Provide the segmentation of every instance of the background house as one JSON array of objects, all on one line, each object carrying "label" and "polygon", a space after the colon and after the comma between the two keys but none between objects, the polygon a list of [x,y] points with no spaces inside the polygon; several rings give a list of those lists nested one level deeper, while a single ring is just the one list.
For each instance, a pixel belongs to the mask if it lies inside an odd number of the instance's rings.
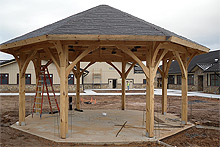
[{"label": "background house", "polygon": [[[88,68],[84,73],[80,80],[81,88],[87,89],[91,89],[104,88],[114,89],[115,88],[121,88],[121,79],[117,71],[111,66],[110,65],[103,62],[97,62]],[[14,58],[13,60],[3,61],[0,64],[0,91],[3,92],[18,92],[19,76],[19,70],[17,62],[16,62]],[[136,65],[130,72],[126,80],[126,84],[128,81],[130,84],[130,88],[142,88],[146,86],[146,78],[143,72],[140,67]],[[26,91],[35,91],[36,78],[35,75],[34,66],[32,62],[30,62],[27,69],[25,77],[26,79]],[[59,91],[60,78],[59,77],[55,66],[52,62],[48,67],[52,81],[53,84],[56,91]],[[69,90],[70,92],[75,90],[76,79],[75,78],[74,74],[71,72],[69,76],[69,80],[68,82],[69,86]],[[119,62],[113,62],[114,65],[119,69],[121,69],[121,63]],[[81,66],[79,67],[83,68],[89,63],[85,62],[81,62]],[[127,64],[125,69],[129,68],[131,64]],[[46,61],[42,61],[42,65],[46,64]]]},{"label": "background house", "polygon": [[[218,51],[213,51],[206,54],[199,55],[193,58],[189,65],[188,72],[188,90],[191,91],[201,91],[211,93],[220,93],[220,65],[219,59],[220,55],[220,50],[216,50]],[[173,61],[171,64],[168,75],[168,88],[173,89],[181,89],[181,71],[180,69],[177,61]],[[157,77],[157,86],[161,88],[161,76],[158,72]]]}]

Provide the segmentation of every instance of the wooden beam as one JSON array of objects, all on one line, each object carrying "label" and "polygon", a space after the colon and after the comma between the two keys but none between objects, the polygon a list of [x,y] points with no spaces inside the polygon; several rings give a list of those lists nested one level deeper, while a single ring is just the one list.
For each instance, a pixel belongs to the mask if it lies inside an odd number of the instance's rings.
[{"label": "wooden beam", "polygon": [[190,63],[194,56],[195,57],[198,53],[199,52],[194,52],[190,57],[188,61],[187,62],[187,67],[188,67]]},{"label": "wooden beam", "polygon": [[[21,66],[19,68],[19,124],[20,126],[24,126],[25,124],[25,74],[24,76],[26,68],[23,68],[25,61],[26,57],[24,54],[20,54],[19,57],[19,61]],[[22,70],[23,69],[23,72]]]},{"label": "wooden beam", "polygon": [[93,61],[89,63],[80,73],[80,78],[82,75],[86,70],[88,68],[96,62]]},{"label": "wooden beam", "polygon": [[66,76],[66,70],[68,63],[68,48],[63,48],[63,45],[62,48],[60,52],[60,85],[60,134],[61,138],[66,138],[66,137],[68,133],[68,76]]},{"label": "wooden beam", "polygon": [[179,64],[182,74],[182,77],[183,75],[186,79],[187,77],[186,76],[188,71],[186,71],[186,68],[178,52],[176,51],[173,52],[173,53],[177,60]]},{"label": "wooden beam", "polygon": [[28,57],[24,62],[22,66],[21,73],[22,74],[24,74],[26,70],[29,63],[37,52],[37,50],[35,50],[29,54]]},{"label": "wooden beam", "polygon": [[124,60],[122,63],[122,70],[121,74],[122,82],[122,95],[121,100],[122,104],[121,102],[122,106],[121,109],[124,110],[126,109],[126,102],[125,98],[126,100],[125,96],[126,98],[125,91],[125,78],[126,80],[125,71],[126,63]]},{"label": "wooden beam", "polygon": [[44,48],[44,52],[45,50],[47,57],[48,55],[48,58],[52,59],[52,60],[56,67],[57,71],[60,77],[60,65],[59,58],[58,60],[50,50],[49,48]]},{"label": "wooden beam", "polygon": [[146,136],[149,137],[153,137],[154,135],[154,76],[155,78],[154,71],[154,67],[152,61],[152,51],[150,50],[148,50],[146,54],[146,62],[149,70],[148,71],[148,77],[146,77],[147,84],[146,85]]},{"label": "wooden beam", "polygon": [[200,45],[196,43],[194,43],[190,41],[185,40],[174,36],[170,37],[169,41],[170,41],[174,43],[181,44],[181,45],[189,47],[193,49],[197,49],[201,51],[206,52],[206,53],[209,52],[210,49],[204,46]]},{"label": "wooden beam", "polygon": [[162,72],[163,70],[162,79],[162,113],[164,116],[167,112],[167,83],[168,79],[166,75],[165,76],[165,72],[167,67],[167,61],[165,58],[162,63]]},{"label": "wooden beam", "polygon": [[[159,51],[161,48],[162,44],[160,43],[155,44],[157,43],[155,42],[153,42],[153,46],[154,50],[152,57],[152,61],[154,61],[155,61]],[[154,64],[156,62],[154,62],[152,63]],[[156,65],[152,65],[154,66]]]},{"label": "wooden beam", "polygon": [[54,62],[50,59],[45,65],[47,67],[52,63]]},{"label": "wooden beam", "polygon": [[125,77],[126,79],[131,70],[136,64],[136,62],[133,62],[132,64],[126,72],[125,75]]},{"label": "wooden beam", "polygon": [[87,49],[78,56],[67,68],[66,76],[68,77],[69,74],[75,65],[83,58],[91,52],[95,50],[99,47],[99,44],[94,44],[90,46],[89,45],[88,49]]},{"label": "wooden beam", "polygon": [[77,69],[77,73],[76,80],[77,78],[76,91],[76,109],[80,110],[80,63],[79,61],[76,65]]},{"label": "wooden beam", "polygon": [[166,54],[168,51],[166,48],[165,51],[164,49],[160,55],[159,55],[157,60],[155,62],[154,60],[151,62],[156,63],[155,65],[154,63],[154,75],[156,75],[157,70],[159,66],[160,62]]},{"label": "wooden beam", "polygon": [[147,78],[148,76],[149,78],[149,69],[146,67],[145,66],[142,62],[138,57],[134,55],[134,53],[130,51],[127,47],[122,45],[118,45],[117,48],[121,50],[125,53],[131,57],[137,62],[144,72]]},{"label": "wooden beam", "polygon": [[110,65],[117,71],[120,76],[121,77],[122,77],[122,73],[114,64],[110,62],[105,62]]},{"label": "wooden beam", "polygon": [[[182,110],[181,114],[182,124],[187,124],[187,120],[188,108],[188,99],[187,95],[188,87],[188,72],[184,73],[182,73],[182,82],[181,81],[182,87]],[[185,67],[185,71],[187,71],[187,57],[185,56],[183,56],[182,61],[183,66]],[[184,74],[186,75],[183,76],[183,74]]]},{"label": "wooden beam", "polygon": [[[36,90],[39,91],[43,90],[42,89],[40,86],[41,86],[41,82],[38,83],[40,73],[41,67],[41,62],[40,55],[38,52],[35,56],[35,59],[32,59],[33,65],[34,63],[35,72],[36,78],[35,76],[36,82]],[[41,99],[36,99],[36,105],[35,103],[36,108],[41,108],[40,102],[41,104]],[[41,93],[39,93],[37,92],[37,96],[35,97],[41,97]],[[39,113],[40,115],[40,109],[36,109],[36,113]],[[38,84],[38,88],[37,86]]]}]

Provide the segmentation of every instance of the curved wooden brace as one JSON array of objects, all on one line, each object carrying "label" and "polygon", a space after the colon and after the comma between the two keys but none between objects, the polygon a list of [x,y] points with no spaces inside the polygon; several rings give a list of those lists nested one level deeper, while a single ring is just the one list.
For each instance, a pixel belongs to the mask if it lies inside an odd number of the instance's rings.
[{"label": "curved wooden brace", "polygon": [[19,56],[15,53],[13,52],[15,51],[11,52],[11,53],[14,57],[16,60],[20,69],[21,66],[20,61],[21,60],[17,57]]},{"label": "curved wooden brace", "polygon": [[164,76],[167,77],[168,75],[169,69],[172,62],[173,58],[170,58],[167,64],[166,70],[164,72]]},{"label": "curved wooden brace", "polygon": [[187,67],[188,67],[190,63],[193,58],[194,57],[199,53],[195,52],[190,56],[190,57],[188,61],[187,62]]},{"label": "curved wooden brace", "polygon": [[149,70],[142,62],[135,54],[128,49],[128,47],[121,45],[117,45],[116,47],[121,50],[135,60],[140,66],[144,72],[147,78],[149,78]]},{"label": "curved wooden brace", "polygon": [[179,64],[182,74],[183,77],[186,78],[188,77],[186,77],[187,73],[186,68],[178,52],[176,51],[173,52],[173,53],[177,60]]},{"label": "curved wooden brace", "polygon": [[32,61],[32,59],[35,55],[37,52],[37,50],[35,50],[29,54],[27,59],[25,61],[23,65],[22,64],[21,73],[22,75],[19,76],[24,76],[24,74],[30,61],[31,59]]},{"label": "curved wooden brace", "polygon": [[73,68],[78,62],[92,51],[96,50],[99,46],[99,44],[95,44],[90,46],[89,45],[88,49],[87,49],[80,54],[66,69],[66,76],[67,78],[69,74]]},{"label": "curved wooden brace", "polygon": [[61,60],[61,54],[63,54],[63,47],[61,43],[61,41],[57,41],[53,42],[54,45],[57,50],[58,55],[59,59],[60,63],[59,61],[60,65],[62,65],[65,63]]},{"label": "curved wooden brace", "polygon": [[105,62],[110,65],[115,69],[116,69],[116,70],[122,78],[122,73],[115,65],[110,62]]},{"label": "curved wooden brace", "polygon": [[95,63],[94,61],[92,62],[91,62],[80,72],[79,76],[81,77],[83,73],[84,73],[86,69]]},{"label": "curved wooden brace", "polygon": [[[155,76],[160,62],[164,56],[165,56],[168,51],[166,48],[165,51],[164,49],[159,57],[159,59],[157,59],[154,69],[154,74]],[[152,59],[152,61],[153,61],[153,60]]]},{"label": "curved wooden brace", "polygon": [[47,67],[52,63],[53,63],[52,59],[51,59],[44,65]]},{"label": "curved wooden brace", "polygon": [[48,56],[50,58],[51,58],[57,69],[58,73],[59,77],[60,75],[60,66],[59,61],[57,61],[56,57],[53,55],[49,49],[50,48],[44,48],[44,50]]},{"label": "curved wooden brace", "polygon": [[132,68],[135,66],[136,62],[133,62],[132,64],[126,72],[125,75],[125,77],[126,79],[128,75]]},{"label": "curved wooden brace", "polygon": [[158,67],[158,70],[163,78],[164,75],[164,72]]},{"label": "curved wooden brace", "polygon": [[[153,45],[155,49],[153,54],[152,58],[153,64],[154,62],[155,61],[159,51],[161,49],[162,45],[162,43],[159,43],[157,46]],[[155,66],[154,64],[153,66]]]}]

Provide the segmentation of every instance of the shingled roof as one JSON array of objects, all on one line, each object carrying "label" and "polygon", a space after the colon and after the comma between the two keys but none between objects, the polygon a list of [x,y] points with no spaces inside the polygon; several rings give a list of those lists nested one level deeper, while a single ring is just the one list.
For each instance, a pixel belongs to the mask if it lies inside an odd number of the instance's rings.
[{"label": "shingled roof", "polygon": [[[220,54],[220,50],[216,50],[218,51],[213,51],[205,54],[199,55],[193,58],[189,65],[188,70],[188,72],[192,72],[193,69],[197,66],[205,72],[220,72],[220,64],[219,60]],[[181,74],[181,69],[180,71],[179,65],[177,61],[173,61],[171,64],[169,71],[169,74]],[[219,59],[218,60],[216,63],[215,59]],[[162,67],[163,66],[159,67],[162,68]]]},{"label": "shingled roof", "polygon": [[80,13],[76,14],[64,19],[36,30],[21,36],[8,41],[3,43],[2,45],[31,38],[40,36],[45,35],[66,34],[85,35],[136,35],[157,36],[166,36],[168,40],[170,36],[174,36],[180,38],[184,40],[189,41],[198,45],[197,43],[174,33],[165,29],[145,21],[129,14],[114,8],[107,5],[100,5]]}]

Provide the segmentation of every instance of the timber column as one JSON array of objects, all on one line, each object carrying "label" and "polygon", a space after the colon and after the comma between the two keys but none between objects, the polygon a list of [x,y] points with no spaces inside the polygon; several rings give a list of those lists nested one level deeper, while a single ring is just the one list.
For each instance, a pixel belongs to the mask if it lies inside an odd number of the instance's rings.
[{"label": "timber column", "polygon": [[149,70],[149,77],[146,77],[146,136],[149,137],[154,137],[154,76],[154,69],[153,65],[152,60],[151,50],[150,49],[148,53],[147,51],[147,58],[146,60],[147,66]]},{"label": "timber column", "polygon": [[121,109],[124,110],[126,109],[125,92],[125,81],[126,77],[125,74],[125,70],[126,62],[124,61],[122,61],[122,70],[121,74],[122,82],[122,98],[121,96],[122,105]]},{"label": "timber column", "polygon": [[80,63],[79,61],[76,65],[77,69],[77,73],[75,74],[77,74],[76,79],[77,80],[76,87],[76,109],[80,110]]},{"label": "timber column", "polygon": [[182,85],[182,114],[181,112],[182,117],[181,115],[182,120],[182,124],[187,124],[188,119],[187,121],[188,107],[188,99],[187,95],[188,87],[188,74],[187,70],[188,72],[187,63],[187,58],[185,57],[183,57],[182,62],[183,60],[183,65],[185,69],[186,72],[183,73],[182,71],[182,82],[181,87]]},{"label": "timber column", "polygon": [[22,72],[20,68],[19,70],[19,124],[20,126],[24,126],[25,124],[25,72]]},{"label": "timber column", "polygon": [[162,69],[163,67],[162,73],[163,71],[162,80],[162,113],[164,116],[167,112],[167,84],[168,78],[166,72],[167,65],[167,61],[165,60],[164,59],[162,63],[163,63]]},{"label": "timber column", "polygon": [[54,45],[56,46],[60,61],[60,134],[61,138],[65,139],[67,137],[68,131],[68,75],[66,75],[66,70],[68,63],[68,48],[64,48],[60,42],[56,42],[58,43]]}]

